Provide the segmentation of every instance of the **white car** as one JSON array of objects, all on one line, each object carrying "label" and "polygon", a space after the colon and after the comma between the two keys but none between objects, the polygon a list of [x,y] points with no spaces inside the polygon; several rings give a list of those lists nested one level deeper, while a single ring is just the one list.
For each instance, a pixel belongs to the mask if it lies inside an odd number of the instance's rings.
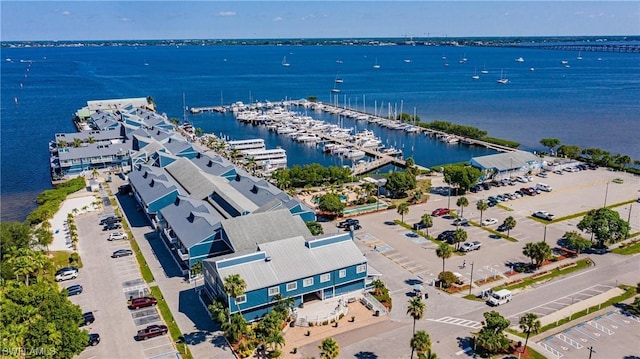
[{"label": "white car", "polygon": [[66,267],[57,271],[55,277],[55,281],[58,282],[73,279],[77,278],[78,272],[77,268],[73,267]]},{"label": "white car", "polygon": [[107,239],[108,241],[119,240],[126,240],[128,237],[126,233],[122,232],[112,232],[114,233],[110,233],[109,237]]},{"label": "white car", "polygon": [[494,218],[487,218],[482,221],[482,225],[485,226],[493,225],[498,223],[498,220]]},{"label": "white car", "polygon": [[540,210],[533,213],[532,216],[535,217],[547,220],[553,220],[555,216],[552,214],[545,211]]},{"label": "white car", "polygon": [[472,242],[464,242],[460,247],[460,251],[465,252],[467,252],[475,250],[479,250],[481,246],[481,242],[479,241],[474,241]]}]

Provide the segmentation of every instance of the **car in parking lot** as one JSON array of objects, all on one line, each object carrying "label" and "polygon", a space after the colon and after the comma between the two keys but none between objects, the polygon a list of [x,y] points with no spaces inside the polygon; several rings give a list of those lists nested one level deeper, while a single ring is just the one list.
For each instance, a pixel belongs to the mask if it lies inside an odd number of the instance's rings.
[{"label": "car in parking lot", "polygon": [[412,225],[412,228],[415,230],[419,230],[427,228],[425,224],[421,222],[417,222]]},{"label": "car in parking lot", "polygon": [[482,221],[482,225],[485,226],[493,225],[497,223],[498,222],[496,218],[486,218]]},{"label": "car in parking lot", "polygon": [[126,233],[122,232],[112,232],[114,233],[110,233],[107,239],[108,241],[121,240],[126,240],[128,237]]},{"label": "car in parking lot", "polygon": [[352,224],[350,225],[345,227],[344,230],[346,231],[350,231],[351,229],[355,230],[359,230],[363,228],[362,227],[360,224]]},{"label": "car in parking lot", "polygon": [[85,326],[91,324],[95,321],[95,318],[93,312],[86,312],[82,314],[82,321],[80,322],[80,326]]},{"label": "car in parking lot", "polygon": [[450,210],[446,208],[437,208],[432,212],[432,216],[441,216],[446,215],[450,213]]},{"label": "car in parking lot", "polygon": [[121,227],[123,226],[119,223],[113,222],[115,223],[110,223],[106,224],[103,228],[103,231],[114,230],[123,228]]},{"label": "car in parking lot", "polygon": [[541,172],[536,175],[542,178],[547,178],[548,176],[549,175],[545,172]]},{"label": "car in parking lot", "polygon": [[520,191],[527,195],[531,196],[535,196],[537,193],[536,191],[530,188],[526,188],[524,187],[520,189]]},{"label": "car in parking lot", "polygon": [[488,199],[489,202],[499,203],[502,201],[496,196],[489,196]]},{"label": "car in parking lot", "polygon": [[454,230],[445,230],[437,236],[437,240],[441,241],[452,242],[453,240],[453,236],[455,232]]},{"label": "car in parking lot", "polygon": [[155,298],[149,297],[140,297],[136,298],[133,298],[130,303],[129,305],[129,309],[136,309],[154,306],[155,305],[157,304],[157,300]]},{"label": "car in parking lot", "polygon": [[78,273],[78,269],[75,267],[65,267],[58,270],[55,275],[55,279],[57,282],[62,281],[73,279],[77,277]]},{"label": "car in parking lot", "polygon": [[100,335],[96,333],[92,333],[88,334],[88,339],[87,346],[96,346],[100,341]]},{"label": "car in parking lot", "polygon": [[483,184],[482,182],[482,188],[485,190],[489,190],[491,187],[492,186],[488,183],[484,182]]},{"label": "car in parking lot", "polygon": [[507,231],[507,225],[506,227],[504,223],[502,224],[497,227],[497,231],[502,232]]},{"label": "car in parking lot", "polygon": [[67,296],[78,295],[82,293],[83,291],[83,287],[80,285],[72,285],[64,289],[67,291]]},{"label": "car in parking lot", "polygon": [[543,219],[548,220],[552,220],[554,219],[554,215],[545,211],[539,210],[540,211],[535,211],[532,215],[532,216]]},{"label": "car in parking lot", "polygon": [[359,221],[360,220],[351,218],[340,222],[338,225],[339,229],[340,228],[348,227],[354,225],[359,225]]},{"label": "car in parking lot", "polygon": [[144,340],[159,336],[166,334],[168,330],[167,326],[163,325],[150,325],[145,328],[138,331],[136,337],[137,340]]},{"label": "car in parking lot", "polygon": [[113,258],[117,258],[127,256],[129,256],[133,254],[133,251],[129,249],[121,249],[114,251],[111,257]]},{"label": "car in parking lot", "polygon": [[115,223],[120,222],[122,221],[122,217],[113,215],[109,215],[109,216],[102,218],[99,223],[101,225],[105,225],[109,223]]},{"label": "car in parking lot", "polygon": [[551,171],[555,174],[563,175],[563,174],[562,170],[553,170],[555,171]]},{"label": "car in parking lot", "polygon": [[471,242],[466,242],[462,243],[459,250],[463,252],[467,252],[480,249],[482,244],[481,243],[480,241],[475,241]]},{"label": "car in parking lot", "polygon": [[468,219],[462,217],[458,217],[460,218],[456,218],[453,222],[453,225],[458,226],[464,225],[468,225]]}]

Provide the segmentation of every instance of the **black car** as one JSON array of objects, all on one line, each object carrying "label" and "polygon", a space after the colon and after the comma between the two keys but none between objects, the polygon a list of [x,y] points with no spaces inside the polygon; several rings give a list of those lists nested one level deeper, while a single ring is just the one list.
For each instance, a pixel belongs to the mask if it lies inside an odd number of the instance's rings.
[{"label": "black car", "polygon": [[359,225],[359,220],[357,219],[346,219],[338,224],[338,227],[341,228],[345,227],[347,228],[353,225]]},{"label": "black car", "polygon": [[91,312],[87,312],[82,314],[82,320],[80,324],[80,326],[85,326],[93,323],[95,320],[94,314]]},{"label": "black car", "polygon": [[362,229],[361,225],[359,224],[352,224],[344,228],[345,230],[346,231],[350,231],[352,227],[353,229],[354,230],[358,230]]},{"label": "black car", "polygon": [[72,285],[66,288],[67,294],[67,296],[78,295],[82,293],[83,291],[83,287],[80,285]]},{"label": "black car", "polygon": [[118,223],[122,221],[122,217],[113,215],[109,216],[108,216],[101,219],[99,224],[102,225],[106,225],[112,223]]},{"label": "black car", "polygon": [[88,339],[87,346],[95,346],[100,342],[100,338],[99,334],[95,333],[91,333],[88,335]]},{"label": "black car", "polygon": [[491,187],[491,185],[490,184],[485,182],[485,183],[482,184],[482,188],[485,190],[489,190]]},{"label": "black car", "polygon": [[123,226],[119,223],[108,223],[103,227],[103,231],[114,230],[123,228],[121,227]]},{"label": "black car", "polygon": [[419,230],[427,228],[427,227],[424,223],[420,222],[419,222],[412,224],[412,228],[415,230]]},{"label": "black car", "polygon": [[445,231],[444,231],[438,235],[437,240],[451,242],[453,238],[453,236],[455,232],[454,230],[447,230]]},{"label": "black car", "polygon": [[132,250],[128,249],[121,249],[114,251],[111,257],[114,258],[129,256],[133,254]]}]

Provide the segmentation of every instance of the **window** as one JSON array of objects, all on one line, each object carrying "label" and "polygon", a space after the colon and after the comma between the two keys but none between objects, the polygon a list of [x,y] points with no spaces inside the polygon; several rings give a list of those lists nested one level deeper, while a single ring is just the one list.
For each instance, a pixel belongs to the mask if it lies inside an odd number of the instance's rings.
[{"label": "window", "polygon": [[287,283],[286,287],[287,291],[293,291],[297,289],[297,282],[290,282],[292,283]]},{"label": "window", "polygon": [[343,278],[346,277],[346,269],[343,269],[339,271],[339,278]]},{"label": "window", "polygon": [[242,295],[235,298],[236,305],[237,304],[241,304],[246,303],[247,300],[246,295]]},{"label": "window", "polygon": [[314,284],[314,280],[312,276],[311,278],[307,278],[303,280],[303,287],[307,287],[312,285]]},{"label": "window", "polygon": [[327,274],[322,274],[320,277],[320,282],[322,283],[330,281],[331,275],[330,277],[330,273],[325,273]]},{"label": "window", "polygon": [[366,264],[361,264],[356,267],[356,273],[361,273],[366,272]]},{"label": "window", "polygon": [[273,296],[279,294],[280,292],[279,287],[272,287],[268,289],[268,294],[269,296]]}]

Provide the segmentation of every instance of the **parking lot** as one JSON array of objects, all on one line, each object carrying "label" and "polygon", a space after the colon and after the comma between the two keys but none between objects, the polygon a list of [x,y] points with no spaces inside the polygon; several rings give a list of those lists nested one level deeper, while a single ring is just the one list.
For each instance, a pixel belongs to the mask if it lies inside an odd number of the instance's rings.
[{"label": "parking lot", "polygon": [[111,258],[112,253],[119,249],[131,249],[128,240],[107,241],[110,231],[102,231],[102,226],[98,224],[104,213],[100,212],[75,217],[80,237],[79,250],[83,264],[77,279],[61,282],[59,286],[64,287],[74,284],[83,285],[83,293],[70,297],[72,302],[80,306],[83,312],[93,311],[96,321],[85,328],[90,332],[100,334],[101,341],[97,346],[89,347],[77,357],[81,359],[90,358],[150,358],[174,352],[173,344],[166,335],[139,342],[135,340],[136,332],[151,324],[163,324],[156,308],[152,307],[136,310],[129,310],[126,305],[130,297],[149,295],[149,289],[141,277],[134,255],[116,258]]},{"label": "parking lot", "polygon": [[640,319],[619,310],[614,310],[591,320],[581,323],[560,333],[548,337],[538,343],[535,349],[550,358],[561,358],[574,359],[589,357],[589,348],[594,349],[594,357],[621,358],[634,358],[638,353],[638,347],[640,328]]}]

